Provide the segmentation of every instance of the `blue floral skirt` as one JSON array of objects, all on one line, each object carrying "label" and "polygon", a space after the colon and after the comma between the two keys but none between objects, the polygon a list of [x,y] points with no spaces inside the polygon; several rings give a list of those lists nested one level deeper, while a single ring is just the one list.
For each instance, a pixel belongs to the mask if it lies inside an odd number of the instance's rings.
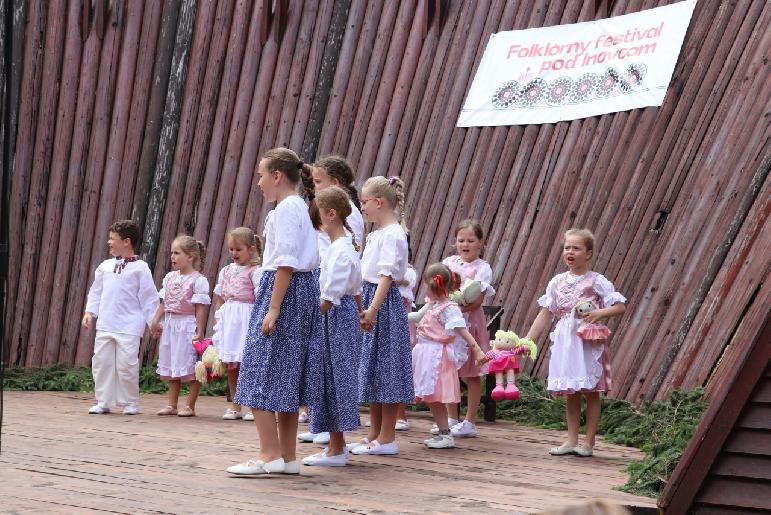
[{"label": "blue floral skirt", "polygon": [[355,430],[360,427],[358,393],[358,357],[362,341],[362,334],[359,324],[358,308],[353,296],[347,295],[340,300],[340,306],[332,307],[322,318],[323,335],[321,355],[322,371],[319,386],[319,400],[310,406],[310,431],[314,433],[327,432],[339,432]]},{"label": "blue floral skirt", "polygon": [[270,304],[276,271],[265,271],[259,285],[260,296],[256,301],[250,318],[234,403],[266,411],[297,412],[300,405],[313,404],[320,376],[321,315],[319,309],[319,287],[311,272],[294,272],[282,303],[275,330],[267,335],[262,333],[261,326]]},{"label": "blue floral skirt", "polygon": [[[378,313],[373,331],[364,331],[359,363],[359,402],[396,403],[414,403],[414,394],[411,355],[410,336],[407,315],[397,285],[393,282]],[[362,295],[365,310],[371,305],[377,286],[365,281],[362,287]]]}]

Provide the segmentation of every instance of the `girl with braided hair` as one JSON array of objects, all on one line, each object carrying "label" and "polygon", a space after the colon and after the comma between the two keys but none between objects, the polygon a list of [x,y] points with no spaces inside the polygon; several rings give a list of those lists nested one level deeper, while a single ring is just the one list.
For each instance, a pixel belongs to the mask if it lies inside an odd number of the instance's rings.
[{"label": "girl with braided hair", "polygon": [[[309,210],[313,207],[314,189],[310,166],[304,164],[294,152],[284,147],[266,151],[258,165],[259,185],[267,202],[277,202],[276,206],[266,217],[264,233],[265,245],[259,291],[250,319],[239,374],[234,403],[251,408],[259,436],[260,452],[258,458],[229,467],[228,472],[241,475],[279,474],[299,474],[300,464],[296,457],[298,409],[301,404],[310,405],[319,379],[321,315],[319,309],[319,284],[313,273],[319,266],[317,239]],[[301,179],[305,200],[296,193]]]}]

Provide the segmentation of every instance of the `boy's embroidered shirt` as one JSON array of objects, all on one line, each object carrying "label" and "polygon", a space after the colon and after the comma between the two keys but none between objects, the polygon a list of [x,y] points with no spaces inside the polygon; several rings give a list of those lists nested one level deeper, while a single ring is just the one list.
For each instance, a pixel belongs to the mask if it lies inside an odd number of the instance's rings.
[{"label": "boy's embroidered shirt", "polygon": [[389,276],[396,282],[403,281],[407,269],[408,251],[406,233],[400,224],[395,223],[369,233],[361,260],[361,264],[363,280],[377,285],[380,276]]},{"label": "boy's embroidered shirt", "polygon": [[94,280],[88,293],[86,311],[97,315],[96,330],[127,334],[142,337],[145,326],[151,323],[159,304],[158,294],[148,265],[142,259],[121,264],[121,273],[113,273],[119,261],[112,258],[101,263],[95,270]]},{"label": "boy's embroidered shirt", "polygon": [[265,247],[262,267],[264,271],[275,271],[279,267],[289,267],[298,272],[307,272],[317,269],[320,263],[317,240],[317,233],[313,227],[308,211],[308,207],[303,199],[297,195],[291,195],[279,203],[266,217],[264,233],[265,241]]},{"label": "boy's embroidered shirt", "polygon": [[357,295],[361,293],[362,278],[358,252],[354,248],[350,237],[344,236],[332,242],[327,251],[327,257],[322,263],[320,273],[320,298],[331,302],[335,305],[339,305],[342,297],[346,295]]}]

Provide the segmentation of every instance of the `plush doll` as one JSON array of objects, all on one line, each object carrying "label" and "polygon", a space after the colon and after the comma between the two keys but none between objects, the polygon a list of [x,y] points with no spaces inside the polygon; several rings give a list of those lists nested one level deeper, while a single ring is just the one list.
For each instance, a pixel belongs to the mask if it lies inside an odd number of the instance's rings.
[{"label": "plush doll", "polygon": [[610,336],[611,332],[607,326],[601,323],[590,323],[583,321],[583,315],[599,308],[592,300],[580,299],[576,303],[573,309],[573,317],[574,325],[578,321],[576,332],[577,335],[584,340],[590,341],[595,344],[602,344]]},{"label": "plush doll", "polygon": [[226,373],[227,369],[226,365],[222,362],[216,349],[212,344],[211,338],[192,342],[200,358],[195,367],[195,372],[196,380],[204,384],[213,379],[218,378]]},{"label": "plush doll", "polygon": [[[466,306],[476,301],[482,293],[482,290],[480,281],[472,280],[467,278],[460,284],[458,288],[449,295],[449,299],[461,306]],[[408,313],[408,320],[417,325],[422,319],[427,308],[427,303],[419,311]]]},{"label": "plush doll", "polygon": [[[521,354],[528,354],[531,359],[535,359],[537,355],[537,345],[531,340],[518,337],[515,332],[498,330],[495,335],[495,339],[491,344],[492,350],[485,353],[489,360],[489,373],[495,373],[496,379],[496,385],[491,394],[492,400],[499,401],[504,399],[515,400],[520,397],[520,392],[515,383],[515,375],[519,370],[517,356]],[[505,371],[506,377],[506,387],[503,386],[503,377]]]}]

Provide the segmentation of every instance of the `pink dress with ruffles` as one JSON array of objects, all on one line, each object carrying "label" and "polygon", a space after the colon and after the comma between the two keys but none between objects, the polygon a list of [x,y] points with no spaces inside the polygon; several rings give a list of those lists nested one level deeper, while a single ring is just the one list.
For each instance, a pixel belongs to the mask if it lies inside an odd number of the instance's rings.
[{"label": "pink dress with ruffles", "polygon": [[468,351],[465,341],[454,333],[456,328],[465,328],[466,324],[458,306],[454,302],[448,300],[440,302],[432,302],[417,327],[416,343],[412,351],[413,380],[416,398],[416,402],[435,403],[460,403],[460,389],[458,375],[458,369],[468,360]]},{"label": "pink dress with ruffles", "polygon": [[581,276],[575,276],[569,272],[560,274],[551,279],[543,296],[537,301],[541,307],[549,309],[558,322],[550,335],[551,340],[548,384],[547,388],[552,394],[559,395],[581,392],[608,392],[611,388],[611,372],[607,346],[603,340],[593,341],[582,339],[577,332],[580,321],[573,316],[573,308],[579,300],[590,300],[602,309],[617,303],[625,303],[626,299],[615,290],[611,282],[600,274],[590,271]]},{"label": "pink dress with ruffles", "polygon": [[[444,259],[443,263],[452,271],[460,275],[462,281],[467,278],[480,281],[482,288],[482,294],[487,298],[495,295],[495,289],[491,286],[492,272],[490,265],[480,257],[471,262],[464,262],[460,256],[454,255]],[[490,341],[486,318],[482,307],[463,314],[467,322],[469,331],[485,354],[490,348]],[[471,358],[458,372],[459,377],[481,377],[488,373],[488,365],[480,366]]]}]

